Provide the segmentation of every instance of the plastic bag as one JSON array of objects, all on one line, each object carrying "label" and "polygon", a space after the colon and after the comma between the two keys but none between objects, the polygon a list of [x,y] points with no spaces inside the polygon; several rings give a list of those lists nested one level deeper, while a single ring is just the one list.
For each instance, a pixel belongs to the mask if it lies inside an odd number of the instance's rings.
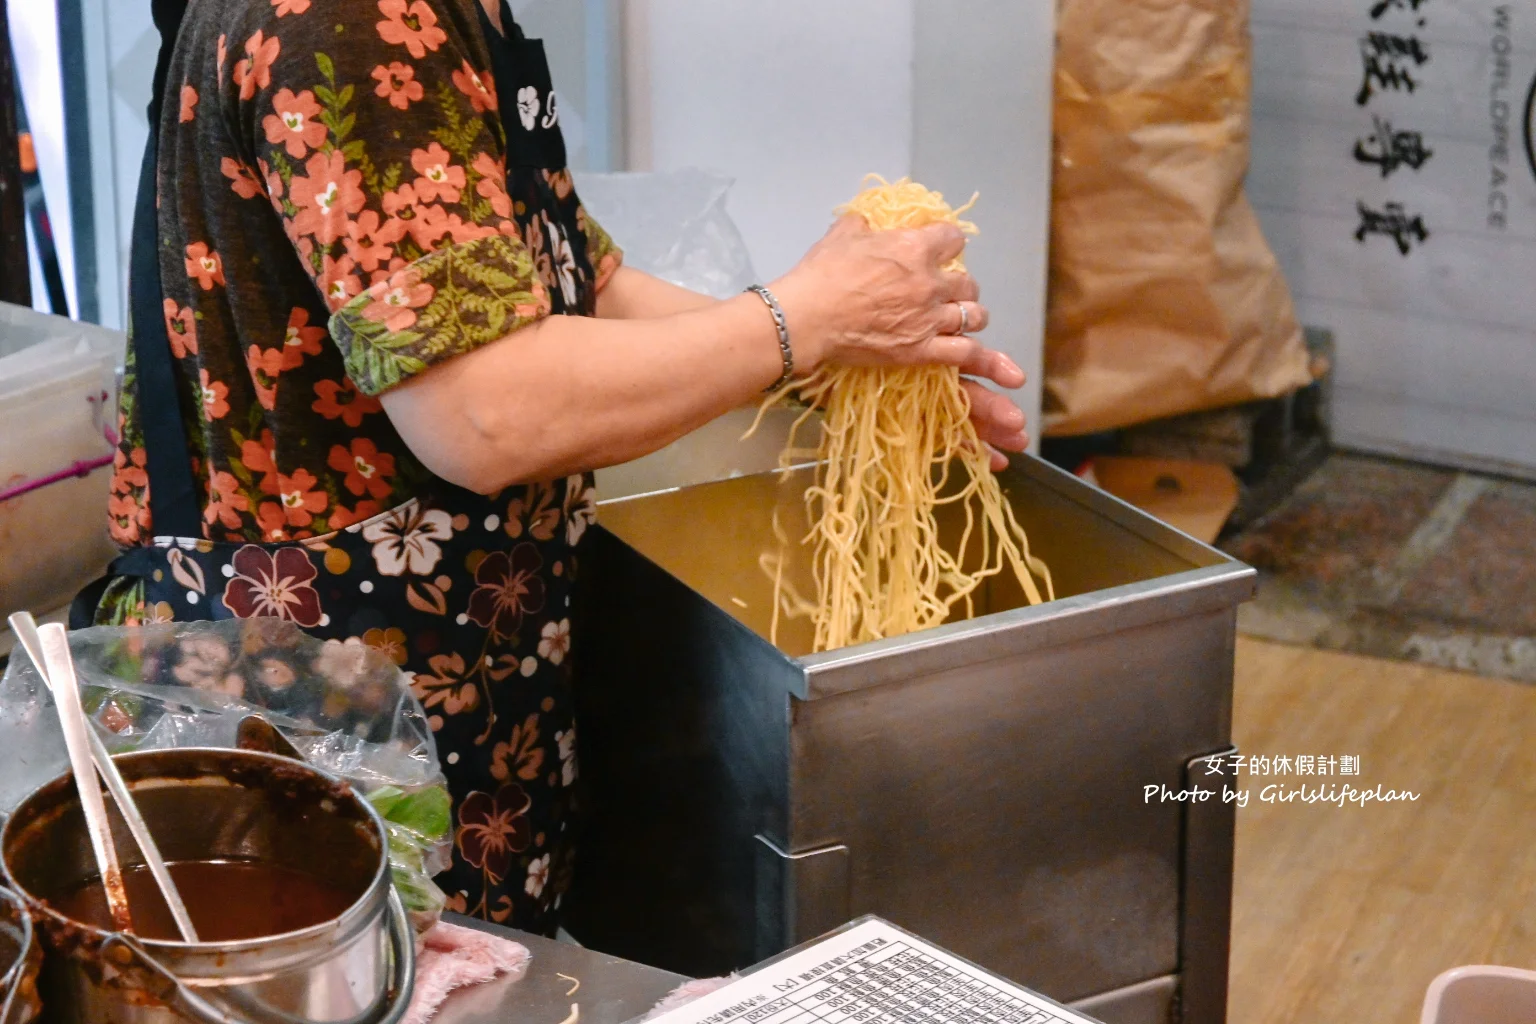
[{"label": "plastic bag", "polygon": [[[437,921],[445,896],[431,878],[448,867],[450,848],[450,798],[425,714],[399,667],[382,653],[357,642],[319,641],[280,618],[256,618],[125,627],[94,627],[69,634],[86,713],[110,752],[193,747],[234,748],[240,720],[258,712],[314,766],[346,779],[375,806],[387,826],[394,883],[420,931]],[[19,652],[11,658],[0,686],[0,811],[9,812],[32,791],[70,769],[52,697],[28,658]]]},{"label": "plastic bag", "polygon": [[624,251],[626,264],[673,283],[717,298],[730,298],[756,281],[746,243],[725,208],[732,179],[693,169],[663,173],[575,173],[574,180],[584,207]]},{"label": "plastic bag", "polygon": [[1191,0],[1177,5],[1155,0],[1063,0],[1058,9],[1049,313],[1044,366],[1044,426],[1046,435],[1084,434],[1287,393],[1311,383],[1308,358],[1286,283],[1241,188],[1248,162],[1250,44],[1247,0]]}]

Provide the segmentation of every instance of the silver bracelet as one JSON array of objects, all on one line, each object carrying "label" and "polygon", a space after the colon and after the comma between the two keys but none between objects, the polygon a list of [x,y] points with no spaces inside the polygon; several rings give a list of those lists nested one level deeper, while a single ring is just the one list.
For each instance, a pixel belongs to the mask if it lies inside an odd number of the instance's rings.
[{"label": "silver bracelet", "polygon": [[773,318],[777,333],[783,369],[781,377],[764,391],[771,393],[785,386],[792,379],[794,371],[793,352],[786,318],[778,301],[769,289],[761,285],[752,284],[746,290],[757,294],[767,305]]}]

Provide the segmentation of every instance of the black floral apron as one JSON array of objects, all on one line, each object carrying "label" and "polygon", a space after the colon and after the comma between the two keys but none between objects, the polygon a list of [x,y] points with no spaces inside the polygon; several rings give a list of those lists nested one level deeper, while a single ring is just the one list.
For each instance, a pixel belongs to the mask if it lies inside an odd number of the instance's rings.
[{"label": "black floral apron", "polygon": [[[569,617],[576,545],[594,515],[591,475],[514,488],[488,498],[443,482],[432,493],[325,537],[277,544],[227,543],[205,539],[184,425],[176,402],[146,400],[179,393],[161,307],[155,208],[156,133],[151,131],[140,181],[132,267],[133,344],[140,385],[154,541],[118,557],[108,576],[142,580],[146,619],[169,620],[280,617],[323,639],[381,647],[407,671],[427,711],[454,801],[455,837],[453,866],[439,879],[452,909],[528,930],[551,933],[572,866],[571,797],[576,774]],[[565,159],[557,105],[541,41],[525,38],[503,0],[503,36],[480,11],[507,141],[507,183],[517,221],[550,288],[554,315],[593,315],[596,284]],[[149,124],[158,125],[165,73],[185,0],[154,0],[163,42]],[[71,616],[75,625],[90,624],[105,580],[81,595]]]}]

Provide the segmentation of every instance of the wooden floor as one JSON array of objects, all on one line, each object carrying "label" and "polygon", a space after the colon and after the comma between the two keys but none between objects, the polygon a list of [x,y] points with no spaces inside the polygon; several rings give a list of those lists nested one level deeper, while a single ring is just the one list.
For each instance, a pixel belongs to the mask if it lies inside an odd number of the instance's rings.
[{"label": "wooden floor", "polygon": [[1360,778],[1331,780],[1418,792],[1417,802],[1364,807],[1259,803],[1259,791],[1267,782],[1298,784],[1297,776],[1245,779],[1251,802],[1238,815],[1229,1024],[1416,1024],[1426,986],[1443,969],[1474,962],[1536,967],[1536,688],[1404,663],[1245,640],[1238,645],[1234,735],[1245,754],[1360,756]]}]

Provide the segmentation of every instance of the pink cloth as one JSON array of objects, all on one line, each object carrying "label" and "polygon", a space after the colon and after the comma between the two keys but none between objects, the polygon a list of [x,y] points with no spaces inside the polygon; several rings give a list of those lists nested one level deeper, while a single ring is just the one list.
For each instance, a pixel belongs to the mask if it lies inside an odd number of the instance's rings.
[{"label": "pink cloth", "polygon": [[451,991],[458,988],[481,984],[505,973],[518,980],[527,970],[531,954],[525,947],[513,941],[465,927],[439,922],[423,936],[417,956],[414,990],[403,1024],[424,1024],[431,1019]]},{"label": "pink cloth", "polygon": [[654,1006],[641,1021],[648,1021],[665,1013],[711,993],[735,980],[736,976],[732,975],[727,977],[693,980],[684,983],[675,989]]}]

